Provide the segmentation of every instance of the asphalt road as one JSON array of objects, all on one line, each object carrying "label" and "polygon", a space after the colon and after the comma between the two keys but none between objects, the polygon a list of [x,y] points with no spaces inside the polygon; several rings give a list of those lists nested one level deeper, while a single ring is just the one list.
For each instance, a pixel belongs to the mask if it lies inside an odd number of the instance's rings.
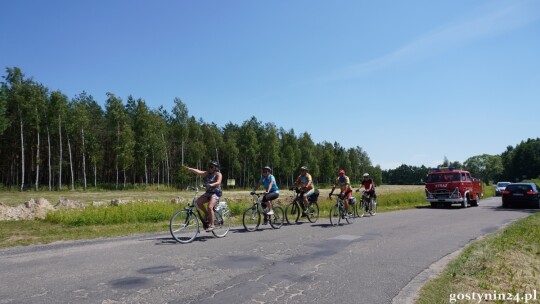
[{"label": "asphalt road", "polygon": [[167,233],[78,242],[63,242],[41,246],[20,247],[0,251],[0,303],[390,303],[409,282],[432,264],[480,236],[493,232],[507,224],[534,211],[526,209],[510,210],[500,208],[500,197],[482,200],[480,207],[443,209],[426,208],[377,214],[376,216],[358,219],[352,224],[335,227],[330,226],[328,218],[320,218],[317,224],[304,223],[273,230],[267,225],[261,231],[247,232],[234,227],[225,238],[217,239],[204,232],[191,244],[176,244]]}]

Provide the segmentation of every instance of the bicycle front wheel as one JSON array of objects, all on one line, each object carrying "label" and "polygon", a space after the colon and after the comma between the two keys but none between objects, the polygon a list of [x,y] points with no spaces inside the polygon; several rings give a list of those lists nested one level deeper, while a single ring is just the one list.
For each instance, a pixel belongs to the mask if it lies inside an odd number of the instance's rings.
[{"label": "bicycle front wheel", "polygon": [[319,217],[319,207],[317,202],[313,202],[309,204],[308,209],[307,217],[310,223],[316,223]]},{"label": "bicycle front wheel", "polygon": [[339,224],[341,217],[340,211],[337,205],[333,206],[332,206],[330,210],[330,222],[332,226],[336,226],[339,225]]},{"label": "bicycle front wheel", "polygon": [[301,212],[302,212],[301,209],[298,204],[294,201],[290,203],[289,203],[285,209],[285,218],[288,224],[290,225],[294,223],[297,223]]},{"label": "bicycle front wheel", "polygon": [[361,203],[357,202],[351,205],[351,212],[352,212],[354,217],[359,217],[358,209],[358,205]]},{"label": "bicycle front wheel", "polygon": [[377,202],[374,200],[372,200],[371,203],[371,208],[370,213],[373,217],[376,214],[377,210]]},{"label": "bicycle front wheel", "polygon": [[230,212],[227,211],[223,213],[220,211],[214,211],[214,226],[215,226],[214,230],[212,230],[213,235],[218,238],[222,238],[223,237],[229,232],[231,224],[230,219]]},{"label": "bicycle front wheel", "polygon": [[359,213],[360,217],[364,217],[368,211],[369,209],[369,202],[363,199],[361,202],[361,205],[359,207]]},{"label": "bicycle front wheel", "polygon": [[188,243],[194,240],[197,235],[199,231],[199,221],[197,217],[194,213],[189,210],[180,210],[174,214],[170,221],[170,231],[173,238],[177,241],[181,243]]},{"label": "bicycle front wheel", "polygon": [[257,207],[255,206],[245,210],[243,216],[243,224],[244,228],[248,231],[255,231],[258,227],[260,224],[261,215]]},{"label": "bicycle front wheel", "polygon": [[269,216],[270,217],[269,221],[272,228],[277,229],[281,228],[285,220],[285,214],[283,208],[279,206],[276,206],[273,208],[274,214]]},{"label": "bicycle front wheel", "polygon": [[349,211],[348,211],[344,209],[343,211],[345,215],[344,214],[345,219],[348,224],[352,224],[354,221],[354,214],[352,208],[353,208],[350,204],[349,207]]}]

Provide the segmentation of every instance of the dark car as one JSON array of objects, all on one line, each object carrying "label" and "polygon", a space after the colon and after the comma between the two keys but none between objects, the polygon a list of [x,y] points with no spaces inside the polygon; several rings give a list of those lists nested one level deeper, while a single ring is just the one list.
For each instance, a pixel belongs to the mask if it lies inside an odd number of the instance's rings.
[{"label": "dark car", "polygon": [[502,193],[502,205],[504,209],[510,206],[516,206],[514,207],[523,206],[529,206],[535,208],[540,208],[539,193],[537,186],[533,183],[510,183],[505,189]]}]

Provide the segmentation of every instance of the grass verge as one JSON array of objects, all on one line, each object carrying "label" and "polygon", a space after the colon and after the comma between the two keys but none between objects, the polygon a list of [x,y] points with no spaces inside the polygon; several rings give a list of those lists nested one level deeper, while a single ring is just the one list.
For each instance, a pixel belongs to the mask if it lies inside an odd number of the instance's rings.
[{"label": "grass verge", "polygon": [[[163,232],[168,231],[169,221],[175,211],[183,208],[187,204],[174,205],[168,202],[169,198],[156,201],[145,201],[149,193],[143,193],[142,202],[128,204],[112,207],[88,207],[84,209],[67,209],[49,213],[45,219],[30,221],[0,221],[0,248],[23,245],[42,244],[59,241],[130,235],[138,233]],[[422,188],[401,186],[381,188],[378,197],[378,212],[390,211],[402,209],[411,209],[426,204]],[[237,226],[242,226],[242,215],[245,209],[253,205],[245,191],[240,191],[232,193],[225,198],[229,203],[232,215],[232,225]],[[336,201],[328,199],[329,190],[323,189],[319,198],[320,212],[320,221],[328,220],[329,209]],[[283,208],[291,200],[285,193],[280,199]],[[118,192],[113,194],[107,193],[100,194],[101,198],[118,196]],[[191,192],[186,192],[179,195],[190,201]],[[134,192],[128,195],[140,201],[142,197],[136,197]],[[172,196],[174,193],[160,192],[160,195]],[[86,193],[86,199],[93,194]],[[360,197],[356,194],[358,201]]]},{"label": "grass verge", "polygon": [[[459,257],[450,263],[437,278],[425,284],[419,295],[418,304],[424,304],[456,302],[458,294],[470,295],[474,292],[478,294],[497,295],[497,300],[490,296],[486,299],[491,303],[500,303],[517,302],[503,300],[499,294],[517,294],[524,295],[538,289],[540,280],[540,213],[536,213],[510,225],[506,228],[466,247]],[[453,297],[456,301],[452,301]]]}]

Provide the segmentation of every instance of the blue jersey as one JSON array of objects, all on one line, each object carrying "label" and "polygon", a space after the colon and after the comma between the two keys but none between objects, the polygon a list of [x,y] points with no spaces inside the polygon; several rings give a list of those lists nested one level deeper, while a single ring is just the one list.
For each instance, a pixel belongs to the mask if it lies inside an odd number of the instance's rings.
[{"label": "blue jersey", "polygon": [[264,190],[267,191],[269,186],[272,181],[273,183],[273,184],[269,192],[279,192],[279,190],[274,176],[270,174],[267,177],[261,176],[260,183],[262,183],[264,186]]}]

